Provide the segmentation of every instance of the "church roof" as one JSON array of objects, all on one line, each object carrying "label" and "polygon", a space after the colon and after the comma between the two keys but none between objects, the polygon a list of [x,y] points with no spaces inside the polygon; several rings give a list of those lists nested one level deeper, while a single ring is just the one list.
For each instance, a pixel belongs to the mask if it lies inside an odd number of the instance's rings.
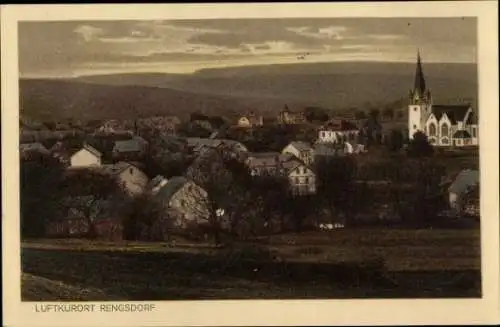
[{"label": "church roof", "polygon": [[465,130],[458,130],[453,134],[453,138],[471,138],[471,136],[469,132]]},{"label": "church roof", "polygon": [[414,91],[419,93],[419,94],[423,95],[426,90],[426,85],[421,62],[420,53],[418,53],[417,56],[417,64],[415,76],[414,87]]},{"label": "church roof", "polygon": [[437,120],[440,120],[445,113],[450,120],[452,124],[456,124],[459,121],[463,121],[466,115],[466,114],[470,107],[467,105],[432,105],[432,112],[436,117]]},{"label": "church roof", "polygon": [[471,112],[467,119],[466,124],[469,125],[473,125],[478,124],[478,119],[477,115],[473,112]]}]

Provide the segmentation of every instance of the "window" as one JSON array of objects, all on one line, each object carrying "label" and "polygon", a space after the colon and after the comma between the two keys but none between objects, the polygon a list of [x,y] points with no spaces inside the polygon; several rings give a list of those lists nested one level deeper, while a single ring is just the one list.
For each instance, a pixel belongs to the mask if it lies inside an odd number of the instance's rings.
[{"label": "window", "polygon": [[305,177],[305,183],[308,184],[309,184],[309,178],[307,177]]},{"label": "window", "polygon": [[306,169],[304,166],[302,169],[302,173],[305,174],[306,174]]},{"label": "window", "polygon": [[296,168],[296,173],[299,174],[300,174],[300,168]]},{"label": "window", "polygon": [[133,173],[133,168],[130,168],[129,171],[132,176]]},{"label": "window", "polygon": [[441,141],[442,144],[447,144],[445,145],[449,144],[449,142],[448,138],[444,137],[446,138],[442,138]]},{"label": "window", "polygon": [[295,177],[295,184],[299,184],[299,178],[297,177]]},{"label": "window", "polygon": [[472,130],[472,135],[475,139],[477,137],[476,134],[476,127],[473,127]]},{"label": "window", "polygon": [[416,112],[417,111],[417,107],[414,107],[414,111]]},{"label": "window", "polygon": [[417,129],[417,125],[414,124],[413,127],[413,129]]},{"label": "window", "polygon": [[448,126],[447,124],[443,124],[441,127],[441,135],[444,136],[448,136],[449,131]]},{"label": "window", "polygon": [[436,134],[436,125],[433,123],[432,122],[429,126],[429,135],[431,136],[435,136]]}]

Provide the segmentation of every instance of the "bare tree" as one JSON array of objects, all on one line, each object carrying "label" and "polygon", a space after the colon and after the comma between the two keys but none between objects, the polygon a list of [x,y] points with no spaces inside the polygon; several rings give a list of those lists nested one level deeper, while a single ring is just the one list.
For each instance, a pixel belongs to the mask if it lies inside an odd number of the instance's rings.
[{"label": "bare tree", "polygon": [[68,174],[62,183],[61,187],[61,191],[65,196],[60,203],[63,209],[81,216],[85,220],[88,227],[87,237],[92,238],[96,237],[96,222],[103,217],[111,217],[114,215],[119,215],[124,208],[129,199],[123,188],[112,175],[106,174],[102,172],[83,169],[82,170],[74,171]]}]

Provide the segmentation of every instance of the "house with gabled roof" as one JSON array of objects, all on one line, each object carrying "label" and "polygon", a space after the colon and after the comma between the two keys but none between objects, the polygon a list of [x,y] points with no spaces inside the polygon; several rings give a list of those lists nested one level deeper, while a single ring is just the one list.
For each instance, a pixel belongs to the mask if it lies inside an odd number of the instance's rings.
[{"label": "house with gabled roof", "polygon": [[259,115],[257,115],[253,112],[251,112],[246,115],[239,118],[237,124],[238,127],[249,128],[257,126],[261,126],[264,124],[263,121],[263,116]]},{"label": "house with gabled roof", "polygon": [[114,164],[107,164],[83,166],[74,166],[68,167],[67,173],[72,174],[87,171],[91,171],[112,176],[116,182],[122,189],[127,194],[130,196],[135,196],[143,193],[145,190],[149,180],[146,174],[139,168],[139,164],[135,163],[121,161]]},{"label": "house with gabled roof", "polygon": [[198,224],[207,223],[209,217],[208,200],[207,202],[208,194],[204,189],[193,181],[185,177],[178,176],[167,179],[162,176],[156,176],[148,186],[148,193],[162,206],[169,218],[173,219],[175,226],[179,228],[187,227],[192,224]]},{"label": "house with gabled roof", "polygon": [[124,140],[119,140],[115,141],[112,151],[113,157],[118,158],[125,157],[129,158],[130,156],[134,157],[138,157],[142,156],[145,152],[149,143],[140,136],[133,136],[132,138]]},{"label": "house with gabled roof", "polygon": [[[284,156],[278,152],[258,152],[256,153],[249,153],[246,158],[245,163],[249,170],[252,176],[261,176],[265,175],[272,176],[276,175],[281,174],[281,160]],[[289,154],[288,156],[293,157]]]},{"label": "house with gabled roof", "polygon": [[300,160],[296,158],[292,158],[287,160],[284,160],[281,164],[287,177],[289,182],[290,190],[292,194],[298,196],[314,194],[316,193],[316,175],[311,167]]},{"label": "house with gabled roof", "polygon": [[122,187],[125,192],[131,196],[135,196],[143,193],[149,180],[147,176],[136,164],[129,162],[120,162],[110,165],[101,165],[103,172],[111,175],[115,177],[117,181]]},{"label": "house with gabled roof", "polygon": [[251,153],[246,160],[246,164],[249,169],[252,176],[265,176],[286,177],[289,182],[289,188],[293,195],[303,195],[314,194],[316,191],[316,176],[312,168],[294,155],[290,153],[267,152],[263,153]]},{"label": "house with gabled roof", "polygon": [[408,108],[409,112],[408,117],[408,124],[409,138],[413,140],[413,135],[417,132],[421,132],[425,134],[432,145],[439,146],[477,146],[479,133],[477,115],[470,104],[447,105],[441,104],[434,104],[432,96],[430,91],[427,87],[421,63],[420,53],[418,53],[414,87],[409,93],[409,98],[410,102]]},{"label": "house with gabled roof", "polygon": [[462,211],[464,206],[464,198],[471,188],[479,186],[480,178],[479,171],[477,170],[466,169],[461,171],[454,179],[448,189],[449,199],[449,206],[453,209],[458,211]]},{"label": "house with gabled roof", "polygon": [[310,144],[306,142],[302,141],[293,141],[287,145],[282,151],[281,153],[284,154],[289,153],[293,155],[305,163],[309,165],[313,163],[314,159],[314,150]]},{"label": "house with gabled roof", "polygon": [[85,143],[81,148],[70,156],[70,167],[83,167],[96,166],[100,166],[102,162],[102,153],[90,145]]}]

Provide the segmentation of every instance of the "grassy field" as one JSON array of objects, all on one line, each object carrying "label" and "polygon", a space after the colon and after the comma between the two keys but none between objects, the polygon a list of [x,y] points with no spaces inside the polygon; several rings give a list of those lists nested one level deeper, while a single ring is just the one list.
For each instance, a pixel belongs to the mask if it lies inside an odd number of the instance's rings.
[{"label": "grassy field", "polygon": [[116,245],[103,242],[92,242],[81,240],[35,240],[23,243],[22,254],[22,295],[24,301],[51,300],[119,300],[246,299],[353,298],[480,297],[480,264],[479,231],[474,229],[460,230],[361,230],[343,230],[320,233],[316,232],[275,236],[261,240],[260,245],[240,244],[231,249],[217,249],[204,244],[177,244],[173,247],[165,243],[145,243],[133,242]]}]

